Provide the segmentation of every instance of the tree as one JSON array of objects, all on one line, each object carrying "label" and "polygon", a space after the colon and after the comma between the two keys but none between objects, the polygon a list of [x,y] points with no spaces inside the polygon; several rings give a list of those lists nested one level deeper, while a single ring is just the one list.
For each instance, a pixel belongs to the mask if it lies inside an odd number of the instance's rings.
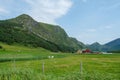
[{"label": "tree", "polygon": [[0,44],[0,49],[2,49],[3,48]]}]

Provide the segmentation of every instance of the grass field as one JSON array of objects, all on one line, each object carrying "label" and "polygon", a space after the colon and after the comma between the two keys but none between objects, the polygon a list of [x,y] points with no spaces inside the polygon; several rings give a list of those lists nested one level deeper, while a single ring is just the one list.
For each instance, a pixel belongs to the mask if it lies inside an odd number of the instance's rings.
[{"label": "grass field", "polygon": [[[80,55],[64,53],[57,53],[51,52],[41,48],[30,48],[18,45],[12,45],[12,46],[1,43],[0,42],[1,47],[2,45],[4,49],[1,49],[0,52],[0,80],[120,80],[120,54],[98,54],[94,55],[88,54],[84,55]],[[53,59],[49,59],[48,56],[54,56],[54,58]],[[44,67],[43,65],[44,63]]]}]

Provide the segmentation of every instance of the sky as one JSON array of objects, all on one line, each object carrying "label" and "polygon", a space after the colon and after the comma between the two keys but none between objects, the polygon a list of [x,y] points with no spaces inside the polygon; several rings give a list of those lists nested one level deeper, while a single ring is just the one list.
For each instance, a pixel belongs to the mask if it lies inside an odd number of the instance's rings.
[{"label": "sky", "polygon": [[98,43],[104,44],[117,38],[120,38],[120,0],[0,0],[0,20],[3,20],[16,17],[17,16],[23,14],[27,14],[29,15],[37,21],[39,22],[43,22],[52,24],[59,25],[65,30],[70,37],[73,37],[82,42],[86,44],[91,44],[95,42],[100,42]]}]

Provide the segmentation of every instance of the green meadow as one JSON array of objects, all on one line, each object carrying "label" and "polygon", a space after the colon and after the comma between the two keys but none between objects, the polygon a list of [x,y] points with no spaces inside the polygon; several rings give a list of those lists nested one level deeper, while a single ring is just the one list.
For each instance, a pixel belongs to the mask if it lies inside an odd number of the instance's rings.
[{"label": "green meadow", "polygon": [[[0,49],[0,80],[120,80],[120,54],[81,54],[81,55],[70,53],[63,53],[59,52],[55,53],[56,52],[51,52],[42,48],[39,48],[25,47],[21,45],[8,45],[1,43],[0,44],[0,45],[4,48]],[[54,56],[54,58],[47,58],[50,56]]]}]

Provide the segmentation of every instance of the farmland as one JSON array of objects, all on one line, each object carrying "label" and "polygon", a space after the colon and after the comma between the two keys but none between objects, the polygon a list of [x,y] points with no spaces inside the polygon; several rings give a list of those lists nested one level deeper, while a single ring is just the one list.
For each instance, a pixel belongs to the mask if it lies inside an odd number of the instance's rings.
[{"label": "farmland", "polygon": [[[19,45],[8,45],[1,43],[0,44],[3,48],[4,49],[0,49],[0,80],[120,80],[120,54],[95,54],[84,54],[80,55],[69,53],[57,53],[51,52],[42,48],[36,48],[26,47]],[[50,59],[49,60],[48,56],[54,56],[54,58]]]}]

